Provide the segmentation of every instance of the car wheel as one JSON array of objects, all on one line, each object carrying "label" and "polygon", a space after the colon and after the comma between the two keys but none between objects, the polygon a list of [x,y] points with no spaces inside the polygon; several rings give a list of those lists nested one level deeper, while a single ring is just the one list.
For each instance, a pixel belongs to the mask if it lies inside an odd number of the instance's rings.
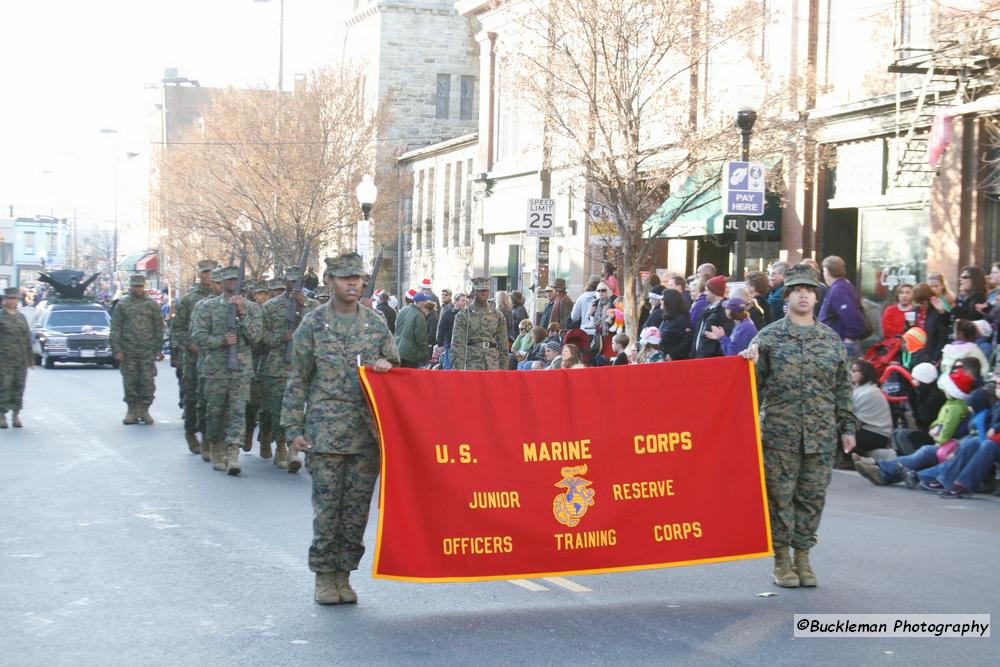
[{"label": "car wheel", "polygon": [[49,370],[54,369],[55,363],[53,359],[47,356],[43,358],[44,367]]},{"label": "car wheel", "polygon": [[34,356],[35,365],[41,365],[42,361],[42,359],[40,355],[36,354]]}]

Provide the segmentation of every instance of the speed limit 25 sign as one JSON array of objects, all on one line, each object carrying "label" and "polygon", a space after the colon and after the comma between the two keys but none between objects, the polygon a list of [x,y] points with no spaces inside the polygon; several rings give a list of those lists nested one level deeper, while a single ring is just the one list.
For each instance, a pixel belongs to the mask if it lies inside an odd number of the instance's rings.
[{"label": "speed limit 25 sign", "polygon": [[555,200],[550,198],[528,198],[527,203],[527,237],[554,237],[555,225]]}]

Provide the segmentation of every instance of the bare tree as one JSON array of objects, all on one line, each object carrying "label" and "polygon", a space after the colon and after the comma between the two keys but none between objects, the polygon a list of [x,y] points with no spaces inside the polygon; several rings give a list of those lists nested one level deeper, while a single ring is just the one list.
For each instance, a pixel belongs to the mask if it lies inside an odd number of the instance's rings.
[{"label": "bare tree", "polygon": [[383,107],[372,113],[363,102],[363,78],[355,71],[340,69],[316,73],[304,88],[279,96],[273,90],[228,90],[214,97],[199,126],[191,128],[180,142],[172,143],[161,168],[160,204],[166,212],[168,257],[182,265],[181,274],[191,275],[198,257],[214,255],[222,260],[239,256],[239,245],[247,243],[249,273],[254,276],[295,263],[307,243],[315,255],[321,246],[336,250],[351,240],[358,215],[354,187],[374,167],[374,141],[386,115]]},{"label": "bare tree", "polygon": [[[536,115],[543,137],[541,146],[543,169],[577,171],[587,190],[588,210],[601,206],[621,243],[618,257],[624,280],[623,292],[628,333],[635,339],[638,311],[638,269],[648,260],[652,247],[650,240],[659,236],[678,216],[705,204],[704,193],[718,185],[723,160],[739,157],[739,138],[732,124],[736,110],[732,100],[707,100],[708,91],[698,91],[697,69],[711,51],[727,46],[752,59],[750,43],[763,22],[760,2],[739,3],[739,9],[717,17],[704,11],[701,0],[526,0],[521,3],[497,2],[513,13],[518,28],[502,39],[501,71]],[[650,220],[672,190],[677,204],[667,216]],[[763,140],[764,132],[757,132],[754,139]],[[688,188],[677,188],[687,179]]]}]

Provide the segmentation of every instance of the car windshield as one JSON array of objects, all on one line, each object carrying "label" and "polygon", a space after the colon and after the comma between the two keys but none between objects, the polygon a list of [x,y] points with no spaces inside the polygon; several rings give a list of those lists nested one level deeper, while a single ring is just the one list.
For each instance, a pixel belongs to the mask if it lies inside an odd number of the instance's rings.
[{"label": "car windshield", "polygon": [[45,324],[45,328],[58,330],[77,329],[87,326],[105,328],[109,326],[108,316],[104,311],[95,310],[93,311],[55,311],[49,314]]}]

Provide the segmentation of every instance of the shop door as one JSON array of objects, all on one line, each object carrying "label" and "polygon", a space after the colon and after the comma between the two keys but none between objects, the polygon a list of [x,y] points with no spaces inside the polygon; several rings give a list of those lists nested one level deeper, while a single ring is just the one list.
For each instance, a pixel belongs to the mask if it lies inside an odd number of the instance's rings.
[{"label": "shop door", "polygon": [[848,278],[856,284],[858,257],[858,208],[847,208],[845,209],[829,209],[826,214],[826,219],[823,226],[822,243],[822,257],[816,256],[817,262],[821,262],[823,257],[834,255],[841,257],[845,262]]},{"label": "shop door", "polygon": [[719,275],[730,275],[730,254],[732,251],[732,242],[723,241],[724,236],[723,235],[698,238],[698,243],[695,268],[705,263],[710,263],[715,266]]}]

